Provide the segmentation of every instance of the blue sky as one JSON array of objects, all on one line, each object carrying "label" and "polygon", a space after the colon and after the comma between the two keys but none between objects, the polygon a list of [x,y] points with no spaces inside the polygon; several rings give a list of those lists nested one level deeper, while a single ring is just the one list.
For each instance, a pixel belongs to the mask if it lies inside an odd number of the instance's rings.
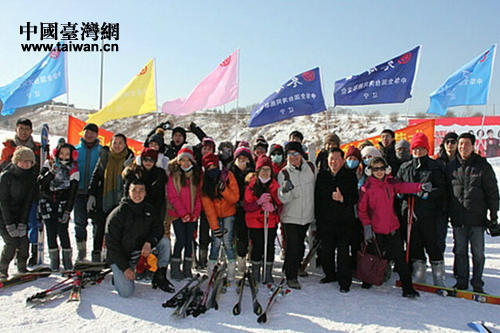
[{"label": "blue sky", "polygon": [[[42,53],[23,53],[19,47],[26,37],[19,35],[19,27],[29,21],[36,24],[43,22],[118,22],[120,26],[119,52],[105,54],[104,89],[104,104],[125,85],[152,56],[157,58],[158,100],[160,104],[167,100],[188,95],[192,88],[219,63],[236,49],[240,48],[240,92],[239,105],[244,106],[261,101],[293,75],[317,66],[321,67],[326,103],[332,106],[334,81],[352,74],[358,74],[419,44],[423,47],[412,99],[403,104],[354,107],[355,110],[374,110],[406,112],[425,112],[429,103],[429,94],[442,84],[452,72],[500,40],[500,1],[436,1],[423,0],[403,2],[389,1],[325,1],[146,1],[47,1],[42,2],[24,1],[9,1],[2,5],[0,60],[3,66],[0,76],[0,86],[8,83],[25,72],[43,57]],[[69,101],[81,107],[97,108],[99,103],[99,53],[70,53],[69,58]],[[491,113],[491,105],[496,103],[496,114],[500,113],[500,76],[497,65],[493,76],[487,113]],[[480,106],[472,110],[485,111],[486,107]],[[229,103],[226,108],[234,107],[236,103]],[[67,101],[65,95],[57,100]]]}]

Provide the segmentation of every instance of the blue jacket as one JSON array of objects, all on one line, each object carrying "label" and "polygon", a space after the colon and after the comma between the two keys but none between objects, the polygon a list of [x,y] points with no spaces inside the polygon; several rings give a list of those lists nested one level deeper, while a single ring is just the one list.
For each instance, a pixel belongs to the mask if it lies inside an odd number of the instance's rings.
[{"label": "blue jacket", "polygon": [[78,193],[83,194],[87,193],[91,177],[99,157],[99,152],[102,147],[99,143],[99,140],[97,140],[97,144],[90,149],[88,149],[82,137],[79,144],[75,147],[78,152],[78,156],[77,160],[78,168],[80,175],[80,180],[79,184]]}]

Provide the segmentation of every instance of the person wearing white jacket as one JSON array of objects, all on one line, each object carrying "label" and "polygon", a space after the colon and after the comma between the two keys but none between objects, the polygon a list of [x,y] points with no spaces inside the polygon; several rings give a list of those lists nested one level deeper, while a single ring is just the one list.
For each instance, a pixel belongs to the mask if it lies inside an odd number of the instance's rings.
[{"label": "person wearing white jacket", "polygon": [[278,175],[278,182],[280,185],[278,192],[278,197],[283,204],[283,208],[280,216],[280,220],[283,225],[285,233],[285,260],[284,265],[287,284],[290,288],[299,289],[301,288],[297,278],[298,272],[305,250],[304,241],[309,225],[315,221],[314,214],[314,193],[316,173],[314,165],[304,159],[304,152],[300,143],[296,142],[289,142],[285,147],[285,153],[287,157],[287,165],[282,169]]}]

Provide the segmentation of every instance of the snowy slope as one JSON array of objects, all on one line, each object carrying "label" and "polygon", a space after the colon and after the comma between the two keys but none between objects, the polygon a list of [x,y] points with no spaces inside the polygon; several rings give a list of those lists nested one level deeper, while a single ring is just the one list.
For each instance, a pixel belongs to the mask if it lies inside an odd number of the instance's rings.
[{"label": "snowy slope", "polygon": [[[130,332],[262,332],[266,331],[303,332],[351,332],[355,331],[370,332],[415,332],[419,331],[448,332],[471,331],[467,326],[468,321],[484,320],[500,331],[500,306],[481,304],[461,299],[445,298],[432,294],[421,292],[421,298],[414,300],[403,299],[399,288],[394,287],[395,275],[385,285],[367,290],[361,289],[359,282],[355,281],[349,294],[340,294],[337,284],[320,285],[321,271],[316,271],[306,278],[300,278],[303,290],[293,291],[278,301],[271,312],[268,324],[263,325],[256,323],[256,316],[252,313],[250,291],[246,288],[244,296],[241,316],[234,317],[231,311],[237,297],[233,287],[219,298],[220,311],[211,310],[198,318],[172,319],[172,309],[165,309],[160,305],[172,295],[153,289],[149,286],[138,282],[133,298],[121,299],[113,289],[109,275],[100,286],[92,286],[82,291],[82,300],[80,304],[66,303],[64,298],[34,309],[25,308],[25,298],[61,280],[57,275],[0,291],[0,309],[1,319],[0,332],[107,332],[111,331]],[[486,266],[484,274],[485,290],[493,295],[500,295],[500,237],[494,238],[486,236]],[[446,257],[447,285],[453,285],[455,281],[451,276],[453,258],[451,253],[452,239],[451,231],[448,235]],[[264,306],[269,293],[262,285],[259,291],[259,302]],[[275,277],[281,276],[282,262],[276,257]],[[0,140],[14,133],[1,131]],[[74,242],[74,224],[70,223],[71,238]],[[11,274],[16,272],[13,261],[9,269]],[[500,177],[500,167],[495,167],[496,174]],[[57,138],[53,136],[51,142],[55,143]],[[431,282],[430,269],[427,278]],[[176,283],[177,288],[184,283]]]}]

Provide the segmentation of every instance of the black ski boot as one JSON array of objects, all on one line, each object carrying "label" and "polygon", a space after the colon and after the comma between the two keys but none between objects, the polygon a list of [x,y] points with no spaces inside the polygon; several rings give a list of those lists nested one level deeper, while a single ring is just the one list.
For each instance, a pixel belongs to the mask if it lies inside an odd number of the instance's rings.
[{"label": "black ski boot", "polygon": [[172,293],[175,291],[174,287],[171,282],[167,279],[166,275],[167,271],[167,267],[163,267],[159,267],[155,272],[153,275],[152,282],[152,288],[155,289],[159,287],[162,290],[166,292]]},{"label": "black ski boot", "polygon": [[411,281],[407,281],[403,282],[403,288],[402,286],[403,291],[402,292],[402,296],[408,298],[415,298],[420,296],[418,292],[413,288],[412,281],[410,280]]}]

